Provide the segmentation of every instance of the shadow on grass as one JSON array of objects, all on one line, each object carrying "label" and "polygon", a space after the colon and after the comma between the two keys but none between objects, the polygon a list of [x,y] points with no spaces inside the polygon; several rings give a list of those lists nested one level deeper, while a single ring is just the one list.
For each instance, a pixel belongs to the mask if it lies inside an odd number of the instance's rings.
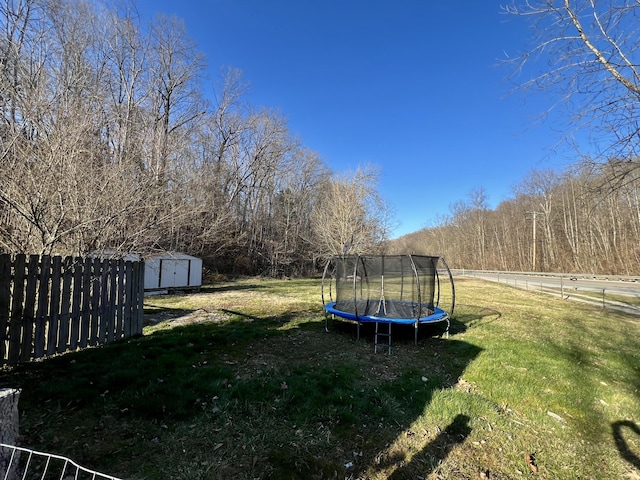
[{"label": "shadow on grass", "polygon": [[[468,328],[475,326],[479,321],[494,321],[500,318],[501,313],[497,311],[489,309],[481,309],[481,311],[465,314],[458,314],[450,319],[449,330],[449,336],[454,336],[466,332]],[[418,339],[419,343],[437,337],[443,336],[446,332],[447,325],[446,322],[432,322],[420,324],[418,330]],[[396,324],[392,324],[392,340],[404,343],[409,342],[415,338],[414,325]],[[345,320],[335,317],[328,324],[329,331],[332,329],[340,332],[352,334],[356,339],[357,335],[357,325],[354,321]],[[375,322],[363,322],[360,326],[360,338],[368,342],[373,342],[375,335]]]},{"label": "shadow on grass", "polygon": [[[178,326],[147,335],[49,358],[43,361],[20,364],[11,369],[0,372],[0,386],[14,386],[23,390],[21,401],[25,408],[45,403],[70,407],[74,409],[91,408],[98,402],[102,411],[107,411],[119,417],[133,417],[160,420],[186,419],[200,412],[194,407],[198,398],[225,392],[227,385],[234,377],[231,364],[219,360],[223,357],[232,358],[243,355],[251,342],[282,334],[277,328],[296,314],[292,313],[281,317],[273,317],[250,323],[241,320],[231,321],[221,324],[212,322]],[[186,311],[167,309],[168,318]]]},{"label": "shadow on grass", "polygon": [[[242,318],[254,321],[260,320],[263,318],[256,316],[237,311],[221,308],[220,311],[225,313],[231,315],[237,316]],[[286,317],[291,318],[295,315],[286,315]]]},{"label": "shadow on grass", "polygon": [[[156,470],[160,457],[178,446],[163,443],[166,434],[198,423],[198,433],[185,436],[180,446],[186,460],[201,455],[203,441],[227,435],[221,445],[263,445],[247,461],[241,448],[227,452],[220,447],[220,458],[239,458],[234,465],[256,465],[264,470],[249,472],[222,464],[218,467],[219,478],[333,478],[334,473],[349,475],[339,452],[365,449],[368,462],[421,416],[437,390],[453,386],[468,364],[479,354],[481,348],[458,340],[437,340],[422,336],[418,349],[413,346],[411,332],[397,359],[357,347],[340,335],[323,332],[320,318],[310,318],[307,311],[293,311],[277,316],[256,316],[228,310],[233,317],[222,322],[211,321],[160,330],[149,335],[23,365],[0,373],[0,385],[21,388],[21,434],[25,445],[73,457],[77,461],[129,478],[166,478],[166,471]],[[462,413],[415,459],[444,459],[455,445],[468,435],[465,417]],[[329,433],[323,441],[319,428]],[[205,462],[213,462],[210,450]]]},{"label": "shadow on grass", "polygon": [[[498,320],[502,317],[502,313],[497,310],[484,307],[460,304],[457,307],[455,318],[458,321],[462,323],[469,328],[473,327],[482,322],[484,324],[493,322]],[[459,313],[461,309],[466,313]]]},{"label": "shadow on grass", "polygon": [[[418,345],[414,346],[414,325],[392,325],[392,357],[399,347],[407,362],[404,379],[391,382],[382,381],[378,391],[396,395],[395,412],[390,410],[384,420],[395,421],[396,426],[387,423],[388,432],[379,438],[378,445],[393,445],[399,442],[407,435],[414,435],[408,430],[411,424],[422,415],[430,403],[434,392],[453,387],[469,364],[478,356],[482,349],[476,346],[460,340],[441,338],[446,328],[446,323],[441,322],[430,324],[420,324],[418,331]],[[469,425],[470,417],[459,412],[449,425],[415,455],[409,463],[405,463],[403,454],[389,454],[390,449],[380,449],[375,457],[360,465],[356,473],[348,478],[366,478],[370,475],[383,475],[396,480],[405,479],[424,478],[446,458],[455,446],[463,443],[472,431]],[[470,324],[488,317],[500,316],[499,312],[488,310],[472,315],[461,316],[464,321],[459,321],[457,316],[450,321],[449,337],[464,333]],[[336,318],[331,321],[328,335],[337,334],[356,339],[357,324]],[[360,342],[365,343],[367,348],[373,349],[376,325],[372,322],[366,322],[360,325]],[[379,433],[373,433],[374,438]]]},{"label": "shadow on grass", "polygon": [[[452,449],[456,446],[464,442],[472,430],[469,425],[470,417],[463,414],[458,414],[451,423],[444,430],[439,433],[437,437],[423,448],[420,452],[413,456],[409,464],[403,465],[394,471],[388,478],[392,480],[399,480],[409,478],[417,478],[415,472],[419,471],[422,478],[426,478],[440,462],[444,461]],[[401,461],[401,459],[396,459],[396,462]]]},{"label": "shadow on grass", "polygon": [[188,315],[195,311],[192,309],[182,309],[166,307],[148,306],[144,308],[144,325],[154,325],[164,321],[171,320]]},{"label": "shadow on grass", "polygon": [[265,287],[258,284],[249,284],[229,283],[231,284],[217,285],[209,285],[201,287],[201,293],[211,293],[234,292],[248,290],[254,291]]},{"label": "shadow on grass", "polygon": [[[468,328],[472,328],[476,326],[480,323],[490,323],[499,320],[503,314],[500,311],[490,308],[467,305],[459,305],[459,307],[463,307],[464,313],[457,312],[454,317],[450,319],[449,335],[454,336],[466,332]],[[442,336],[445,332],[446,328],[446,322],[437,322],[420,324],[418,331],[418,342],[438,336]],[[401,342],[406,342],[414,338],[414,325],[393,324],[392,329],[392,338]],[[355,339],[357,335],[357,327],[355,322],[333,317],[327,325],[338,331],[345,332],[351,332]],[[360,337],[368,342],[373,342],[375,334],[375,322],[365,322],[360,325]]]},{"label": "shadow on grass", "polygon": [[612,424],[612,432],[615,443],[621,457],[636,468],[640,470],[640,452],[635,452],[631,450],[624,437],[624,430],[628,430],[633,434],[635,434],[640,441],[640,427],[635,423],[631,421],[619,421]]}]

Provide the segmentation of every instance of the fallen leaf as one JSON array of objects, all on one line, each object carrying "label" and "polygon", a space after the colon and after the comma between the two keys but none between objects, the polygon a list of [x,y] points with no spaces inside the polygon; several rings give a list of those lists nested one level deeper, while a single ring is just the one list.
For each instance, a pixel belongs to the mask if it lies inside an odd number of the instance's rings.
[{"label": "fallen leaf", "polygon": [[538,472],[538,468],[536,464],[535,455],[535,453],[531,453],[526,455],[525,460],[530,469],[533,473],[537,473]]},{"label": "fallen leaf", "polygon": [[562,417],[555,413],[551,411],[547,411],[547,414],[554,419],[562,423],[566,422],[565,421]]}]

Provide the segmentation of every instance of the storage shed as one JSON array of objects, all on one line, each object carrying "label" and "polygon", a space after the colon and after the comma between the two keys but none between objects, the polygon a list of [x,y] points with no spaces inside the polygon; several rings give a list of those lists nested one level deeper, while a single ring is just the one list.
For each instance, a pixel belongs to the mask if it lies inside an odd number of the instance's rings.
[{"label": "storage shed", "polygon": [[173,252],[150,256],[145,258],[145,268],[144,287],[145,291],[164,290],[197,289],[201,287],[202,281],[202,259],[181,253]]}]

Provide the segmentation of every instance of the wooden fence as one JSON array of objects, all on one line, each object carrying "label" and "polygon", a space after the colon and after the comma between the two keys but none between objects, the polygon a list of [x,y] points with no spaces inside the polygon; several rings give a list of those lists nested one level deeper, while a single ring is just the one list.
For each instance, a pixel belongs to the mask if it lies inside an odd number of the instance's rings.
[{"label": "wooden fence", "polygon": [[0,356],[4,364],[13,364],[84,347],[100,345],[142,333],[144,282],[144,263],[113,259],[1,254],[0,259]]}]

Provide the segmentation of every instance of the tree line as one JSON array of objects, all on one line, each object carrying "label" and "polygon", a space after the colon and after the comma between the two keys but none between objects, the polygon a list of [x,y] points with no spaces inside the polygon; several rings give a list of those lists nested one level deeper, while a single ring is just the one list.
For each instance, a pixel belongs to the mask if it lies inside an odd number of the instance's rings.
[{"label": "tree line", "polygon": [[[588,131],[603,150],[563,172],[533,171],[515,188],[515,195],[491,211],[485,190],[476,189],[435,226],[391,242],[386,241],[394,222],[392,211],[377,191],[378,170],[367,165],[350,172],[332,172],[319,156],[289,131],[285,117],[270,108],[253,105],[247,100],[248,86],[239,70],[227,66],[215,80],[207,78],[206,61],[179,18],[160,16],[143,23],[133,3],[108,5],[88,0],[0,0],[0,253],[83,255],[93,252],[149,254],[158,251],[181,251],[202,257],[212,271],[280,276],[314,273],[327,257],[346,253],[415,252],[444,255],[453,267],[517,270],[553,270],[630,274],[638,271],[640,233],[638,111],[640,95],[638,5],[636,1],[531,0],[506,8],[507,13],[529,20],[536,31],[532,50],[512,58],[514,73],[526,77],[522,88],[558,93],[558,106],[566,105],[576,130]],[[531,68],[540,59],[547,64],[541,70]]]},{"label": "tree line", "polygon": [[203,257],[211,269],[224,272],[295,276],[313,271],[328,256],[342,253],[347,246],[353,252],[376,250],[387,237],[392,220],[388,208],[377,192],[377,169],[366,166],[347,173],[331,171],[317,153],[304,146],[288,129],[285,117],[270,109],[247,102],[248,85],[237,68],[223,68],[219,79],[206,79],[206,61],[177,17],[158,16],[147,24],[142,21],[132,3],[117,8],[83,0],[3,0],[0,11],[0,253],[72,254],[81,256],[91,252],[140,253],[144,255],[157,251],[181,251]]},{"label": "tree line", "polygon": [[450,214],[441,219],[436,226],[424,229],[391,242],[390,251],[410,251],[444,255],[450,266],[457,268],[521,271],[578,272],[635,275],[640,269],[640,161],[611,160],[605,163],[582,162],[561,172],[550,170],[533,170],[515,187],[513,197],[503,201],[494,209],[489,209],[487,193],[481,188],[473,190],[466,199],[451,206]]}]

